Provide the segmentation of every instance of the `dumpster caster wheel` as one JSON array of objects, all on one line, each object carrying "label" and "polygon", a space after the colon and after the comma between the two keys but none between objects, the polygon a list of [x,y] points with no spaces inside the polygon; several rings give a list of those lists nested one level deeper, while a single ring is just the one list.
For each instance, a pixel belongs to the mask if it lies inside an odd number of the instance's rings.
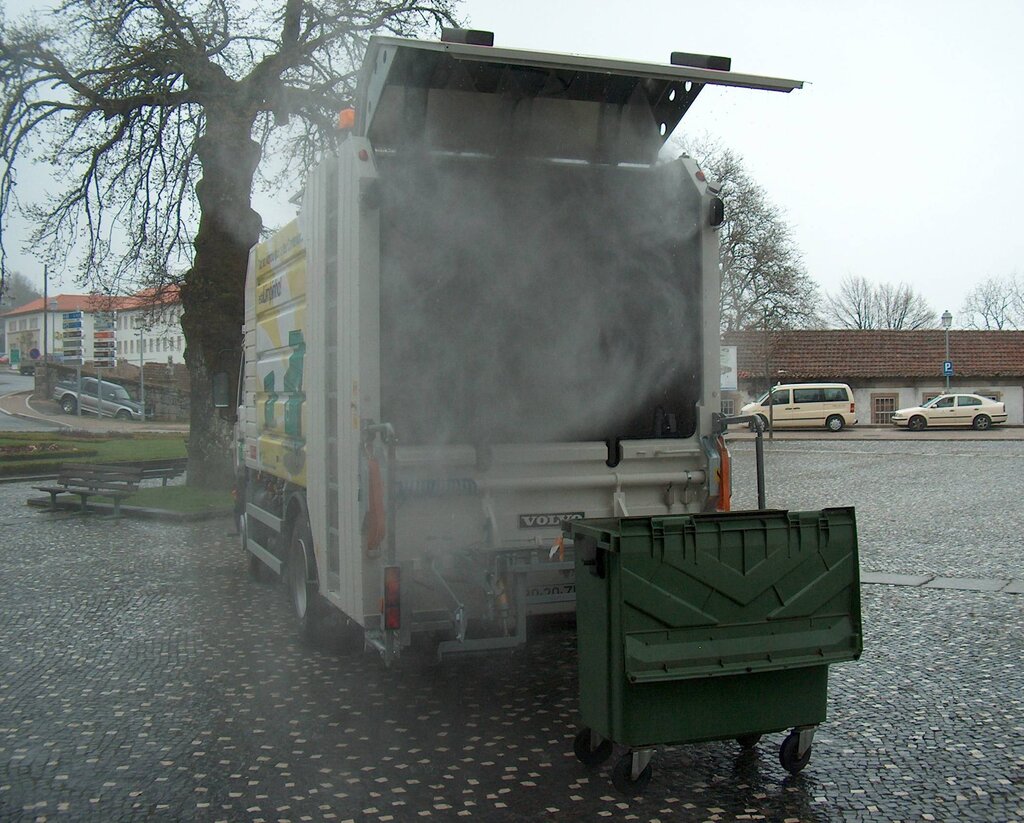
[{"label": "dumpster caster wheel", "polygon": [[627,753],[620,758],[615,765],[611,775],[613,784],[617,790],[626,795],[632,797],[643,793],[650,781],[652,774],[652,767],[648,761],[634,779],[633,774],[633,764],[636,753]]},{"label": "dumpster caster wheel", "polygon": [[780,763],[782,767],[792,774],[797,774],[806,767],[810,760],[811,754],[810,745],[802,755],[798,757],[800,733],[794,731],[786,737],[780,747],[779,754]]},{"label": "dumpster caster wheel", "polygon": [[762,736],[761,734],[748,734],[746,735],[741,735],[736,738],[736,742],[745,750],[753,749],[759,742]]},{"label": "dumpster caster wheel", "polygon": [[574,753],[579,761],[588,766],[596,766],[605,762],[611,756],[613,749],[612,740],[601,739],[597,745],[593,746],[595,736],[590,729],[584,727],[574,738]]}]

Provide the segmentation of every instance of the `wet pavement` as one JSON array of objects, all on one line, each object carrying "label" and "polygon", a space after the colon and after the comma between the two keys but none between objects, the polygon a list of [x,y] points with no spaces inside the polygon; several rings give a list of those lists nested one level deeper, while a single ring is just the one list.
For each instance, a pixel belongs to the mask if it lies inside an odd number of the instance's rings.
[{"label": "wet pavement", "polygon": [[[575,639],[570,621],[534,625],[534,639],[525,650],[446,662],[438,668],[410,658],[396,671],[385,671],[374,657],[313,649],[298,641],[280,588],[251,580],[228,521],[171,524],[42,513],[24,506],[30,484],[4,484],[0,497],[0,820],[445,820],[530,821],[539,819],[844,821],[853,820],[1024,820],[1024,594],[875,584],[862,587],[866,651],[861,662],[831,667],[828,722],[817,732],[810,766],[794,778],[777,763],[778,734],[746,754],[730,741],[662,748],[655,757],[653,778],[643,798],[624,798],[610,785],[610,764],[589,770],[571,754],[577,718]],[[854,443],[830,443],[775,443],[768,449],[768,504],[779,508],[857,505],[863,570],[883,574],[1007,580],[1024,578],[1024,514],[1013,493],[1024,459],[1024,443]],[[737,505],[753,502],[753,447],[736,445]]]}]

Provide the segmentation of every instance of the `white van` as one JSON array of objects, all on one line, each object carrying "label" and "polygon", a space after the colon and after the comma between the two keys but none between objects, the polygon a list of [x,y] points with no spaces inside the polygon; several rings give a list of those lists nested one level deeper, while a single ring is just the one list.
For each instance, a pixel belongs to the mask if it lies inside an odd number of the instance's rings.
[{"label": "white van", "polygon": [[759,414],[766,429],[770,419],[775,428],[824,427],[834,432],[857,423],[853,393],[848,385],[840,383],[804,383],[800,384],[776,385],[771,391],[771,401],[766,392],[756,400],[743,406],[740,412],[742,415]]}]

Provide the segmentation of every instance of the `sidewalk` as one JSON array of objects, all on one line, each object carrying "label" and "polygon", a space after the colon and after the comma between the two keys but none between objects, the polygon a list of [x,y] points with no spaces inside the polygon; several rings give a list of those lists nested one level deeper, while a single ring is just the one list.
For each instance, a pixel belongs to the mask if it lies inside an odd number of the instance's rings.
[{"label": "sidewalk", "polygon": [[0,395],[0,411],[25,419],[47,421],[70,431],[80,431],[92,433],[161,432],[188,432],[189,424],[161,421],[125,421],[108,418],[100,418],[85,414],[80,416],[64,414],[56,402],[43,400],[30,400],[31,390]]}]

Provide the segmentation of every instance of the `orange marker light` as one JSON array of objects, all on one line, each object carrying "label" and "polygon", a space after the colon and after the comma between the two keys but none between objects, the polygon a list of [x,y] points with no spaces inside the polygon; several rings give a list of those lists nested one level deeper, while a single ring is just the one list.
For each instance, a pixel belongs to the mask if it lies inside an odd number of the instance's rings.
[{"label": "orange marker light", "polygon": [[355,120],[356,112],[354,108],[347,108],[339,111],[337,126],[339,130],[348,130],[353,128],[355,124]]}]

